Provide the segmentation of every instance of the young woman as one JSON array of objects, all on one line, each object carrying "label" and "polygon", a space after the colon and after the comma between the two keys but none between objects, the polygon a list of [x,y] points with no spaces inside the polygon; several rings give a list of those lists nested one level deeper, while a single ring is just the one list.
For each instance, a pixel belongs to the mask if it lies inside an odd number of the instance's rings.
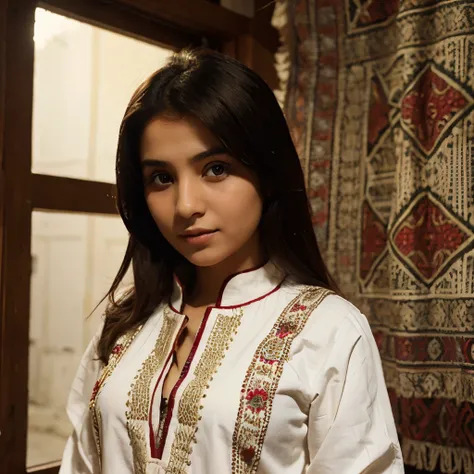
[{"label": "young woman", "polygon": [[[314,474],[403,473],[403,464],[378,352],[365,317],[338,294],[323,262],[314,235],[301,167],[284,116],[271,90],[258,75],[236,61],[213,52],[186,52],[175,55],[167,65],[149,78],[132,97],[122,123],[116,163],[119,212],[130,234],[126,255],[110,291],[104,326],[86,351],[71,392],[68,410],[74,429],[63,458],[61,474],[144,474],[167,473],[221,474],[229,473]],[[133,266],[134,286],[117,300],[114,296],[129,266]]]}]

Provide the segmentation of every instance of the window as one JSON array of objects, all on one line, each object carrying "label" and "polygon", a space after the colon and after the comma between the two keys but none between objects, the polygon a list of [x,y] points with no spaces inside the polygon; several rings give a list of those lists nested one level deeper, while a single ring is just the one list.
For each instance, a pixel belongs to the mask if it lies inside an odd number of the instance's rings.
[{"label": "window", "polygon": [[114,169],[116,146],[120,123],[129,99],[136,88],[153,72],[163,65],[172,53],[171,49],[149,44],[38,8],[35,17],[35,54],[34,77],[32,171],[38,173],[114,183],[115,179]]},{"label": "window", "polygon": [[[119,216],[33,211],[31,225],[31,259],[29,357],[27,468],[60,460],[68,437],[72,429],[66,415],[66,402],[74,376],[85,348],[97,330],[105,302],[88,318],[91,313],[107,292],[119,267],[127,244],[128,236]],[[171,49],[150,44],[42,9],[35,10],[32,143],[32,171],[38,174],[113,183],[115,179],[115,156],[120,123],[129,100],[136,88],[152,73],[164,64],[172,53]]]},{"label": "window", "polygon": [[[128,240],[128,235],[119,217],[34,211],[32,215],[31,249],[32,259],[30,302],[30,317],[29,378],[27,466],[31,467],[60,459],[72,428],[66,416],[66,403],[70,388],[84,350],[98,329],[106,302],[93,311],[109,289],[122,260]],[[126,280],[131,284],[131,276]]]},{"label": "window", "polygon": [[205,0],[178,0],[171,2],[150,2],[142,0],[82,0],[76,3],[65,0],[6,0],[0,3],[0,71],[0,192],[0,464],[2,473],[21,474],[28,472],[57,473],[58,463],[70,428],[63,412],[66,396],[82,350],[96,329],[103,306],[90,318],[86,317],[104,295],[122,257],[127,235],[115,211],[114,159],[118,127],[126,102],[134,89],[149,73],[159,67],[171,50],[202,44],[221,49],[251,64],[259,60],[248,48],[255,50],[249,32],[254,31],[263,38],[270,25],[252,25],[251,20]]}]

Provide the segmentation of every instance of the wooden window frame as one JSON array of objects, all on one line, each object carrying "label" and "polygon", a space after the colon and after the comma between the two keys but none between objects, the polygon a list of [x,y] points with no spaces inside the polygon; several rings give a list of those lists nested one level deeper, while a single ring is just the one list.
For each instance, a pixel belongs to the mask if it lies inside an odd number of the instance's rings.
[{"label": "wooden window frame", "polygon": [[[112,184],[31,173],[31,166],[34,45],[33,41],[34,15],[36,7],[41,7],[81,21],[148,42],[173,49],[200,44],[205,37],[208,44],[236,57],[265,76],[262,67],[268,69],[269,59],[278,47],[278,35],[269,22],[258,15],[252,20],[204,0],[1,0],[0,5],[0,344],[0,471],[10,474],[25,474],[29,472],[57,474],[59,467],[56,463],[26,469],[28,408],[29,304],[31,264],[30,249],[32,210],[41,210],[116,215],[115,197],[116,187]],[[275,76],[272,72],[266,80],[275,87]]]}]

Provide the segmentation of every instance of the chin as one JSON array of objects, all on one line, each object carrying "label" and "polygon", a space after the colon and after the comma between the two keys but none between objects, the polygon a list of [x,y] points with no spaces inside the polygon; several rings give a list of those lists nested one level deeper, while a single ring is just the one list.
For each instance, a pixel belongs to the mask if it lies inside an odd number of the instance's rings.
[{"label": "chin", "polygon": [[210,249],[204,249],[185,256],[188,261],[195,266],[200,267],[210,267],[218,265],[227,259],[230,255],[219,253],[214,252]]}]

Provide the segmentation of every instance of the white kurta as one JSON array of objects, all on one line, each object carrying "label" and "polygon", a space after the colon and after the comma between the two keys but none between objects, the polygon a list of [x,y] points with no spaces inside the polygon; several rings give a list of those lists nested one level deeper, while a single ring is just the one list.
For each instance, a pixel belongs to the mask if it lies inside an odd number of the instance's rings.
[{"label": "white kurta", "polygon": [[346,300],[319,288],[297,285],[270,264],[235,276],[224,285],[218,303],[207,311],[180,379],[171,393],[167,415],[163,422],[163,434],[159,440],[161,386],[170,366],[173,345],[186,317],[178,311],[182,302],[181,288],[176,284],[172,301],[159,307],[139,331],[121,338],[106,369],[96,359],[97,336],[86,350],[69,398],[68,412],[75,429],[65,449],[60,474],[123,474],[182,473],[205,474],[247,473],[270,474],[397,474],[405,472],[377,348],[365,317]]}]

